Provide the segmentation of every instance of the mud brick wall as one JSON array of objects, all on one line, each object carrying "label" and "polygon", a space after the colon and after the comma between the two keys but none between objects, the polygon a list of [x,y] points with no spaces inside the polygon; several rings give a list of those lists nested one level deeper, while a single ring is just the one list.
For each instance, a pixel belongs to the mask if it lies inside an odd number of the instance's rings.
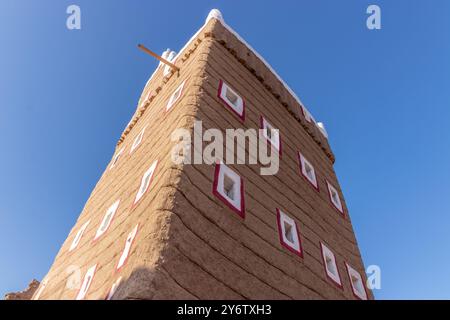
[{"label": "mud brick wall", "polygon": [[[44,282],[38,299],[75,299],[79,288],[68,286],[73,276],[70,271],[79,270],[82,278],[89,267],[97,263],[97,269],[85,299],[104,299],[117,278],[123,278],[113,299],[354,299],[344,264],[345,260],[364,276],[364,268],[341,190],[333,169],[334,156],[326,139],[313,124],[306,122],[298,104],[261,61],[216,19],[211,19],[178,57],[175,64],[181,68],[179,72],[163,77],[163,66],[159,68],[145,87],[135,113],[119,139],[116,151],[125,150],[112,170],[109,164],[93,191],[77,221],[60,250]],[[261,177],[258,165],[230,165],[244,180],[245,188],[246,216],[243,220],[212,194],[214,165],[174,165],[169,154],[174,145],[169,136],[177,128],[193,129],[194,120],[202,120],[204,129],[251,128],[258,129],[261,115],[280,130],[283,152],[278,175]],[[302,259],[280,245],[276,216],[277,207],[294,218],[299,228],[304,254]],[[216,97],[220,80],[225,81],[241,95],[246,103],[246,118],[244,124]],[[343,287],[339,288],[326,277],[322,260],[319,240],[323,242],[335,253]],[[300,150],[315,167],[320,190],[316,191],[300,173],[297,155]],[[159,161],[149,190],[136,207],[131,208],[143,174],[155,160]],[[98,241],[92,241],[106,210],[119,198],[120,203],[115,217],[106,233]],[[139,228],[125,266],[117,272],[116,266],[128,235],[137,223]],[[328,194],[325,178],[338,188],[344,206],[345,218],[332,207]],[[169,112],[164,112],[170,95],[186,80],[182,96]],[[89,220],[89,224],[77,248],[69,253],[69,248],[78,230]],[[130,155],[131,144],[145,126],[145,133],[141,145]]]}]

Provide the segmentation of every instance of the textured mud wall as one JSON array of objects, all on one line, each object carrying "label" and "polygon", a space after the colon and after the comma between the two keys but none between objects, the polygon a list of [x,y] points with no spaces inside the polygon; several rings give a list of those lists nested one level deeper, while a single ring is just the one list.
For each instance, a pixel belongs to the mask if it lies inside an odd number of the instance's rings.
[{"label": "textured mud wall", "polygon": [[[107,168],[93,191],[73,229],[64,243],[44,281],[46,285],[40,294],[39,299],[75,299],[79,288],[71,286],[75,269],[80,271],[81,281],[87,269],[97,263],[97,269],[86,299],[104,299],[114,282],[121,276],[122,280],[113,299],[266,299],[342,299],[353,298],[349,280],[344,265],[345,260],[364,276],[364,269],[348,214],[345,219],[330,205],[325,179],[339,187],[332,165],[334,158],[326,140],[314,125],[307,123],[299,112],[299,105],[266,69],[262,63],[216,20],[212,19],[204,29],[175,62],[182,70],[164,79],[160,68],[144,90],[137,110],[118,142],[117,152],[124,148],[123,154],[113,169]],[[214,165],[174,165],[169,157],[173,144],[169,138],[176,127],[192,130],[194,119],[202,120],[204,128],[258,128],[261,114],[280,131],[284,151],[277,176],[261,176],[257,165],[230,165],[245,181],[246,217],[244,221],[212,194],[214,172]],[[277,229],[276,208],[280,208],[296,220],[302,239],[304,259],[294,255],[281,246]],[[244,125],[217,97],[219,80],[224,80],[242,96],[246,103],[246,117]],[[344,288],[340,290],[326,277],[322,261],[319,241],[325,242],[335,254]],[[320,191],[316,191],[300,174],[296,151],[300,151],[315,165]],[[143,174],[155,160],[159,161],[149,190],[137,207],[131,208]],[[97,241],[91,242],[106,211],[117,199],[121,200],[117,213],[106,234]],[[126,264],[119,272],[115,269],[129,233],[138,222],[140,226]],[[169,112],[164,111],[171,94],[186,79],[183,95]],[[91,221],[75,251],[69,253],[69,248],[78,230],[87,220]],[[145,133],[141,145],[130,155],[130,150],[134,140],[145,126]]]},{"label": "textured mud wall", "polygon": [[[99,263],[86,299],[104,299],[112,285],[121,276],[123,280],[116,293],[115,298],[170,298],[174,291],[177,297],[192,298],[190,294],[182,292],[161,264],[161,253],[167,244],[167,232],[170,224],[173,195],[175,190],[172,186],[179,171],[170,170],[172,163],[170,156],[170,135],[176,128],[191,127],[189,117],[191,106],[196,104],[196,94],[199,69],[196,47],[198,43],[189,47],[190,52],[189,57],[178,62],[182,69],[179,75],[174,74],[168,79],[163,79],[161,67],[143,92],[143,101],[150,91],[153,99],[150,103],[142,103],[136,112],[131,130],[127,128],[116,150],[125,149],[114,168],[110,170],[110,163],[94,189],[79,218],[60,250],[49,272],[45,278],[47,284],[38,299],[75,299],[79,289],[71,285],[77,278],[76,271],[80,271],[81,281],[88,268]],[[159,161],[149,190],[136,208],[132,209],[132,205],[141,182],[142,175],[155,160]],[[93,242],[94,236],[106,211],[117,199],[121,200],[118,210],[107,232],[97,241]],[[140,226],[125,266],[117,273],[116,266],[124,247],[127,236],[138,222]],[[170,111],[166,113],[165,108],[170,97],[175,90],[185,79],[186,81],[182,96]],[[69,253],[69,248],[78,230],[87,220],[91,220],[77,248]],[[135,138],[146,125],[146,129],[141,145],[130,155],[130,150]],[[160,282],[164,282],[163,286],[167,291],[159,290]]]},{"label": "textured mud wall", "polygon": [[[344,262],[348,263],[358,270],[364,278],[364,268],[347,211],[345,218],[330,204],[325,178],[338,188],[338,182],[332,166],[332,161],[324,149],[328,144],[318,144],[304,128],[304,124],[295,119],[292,114],[249,70],[243,67],[244,61],[239,61],[229,49],[235,39],[224,29],[220,23],[213,23],[203,44],[209,49],[198,57],[206,64],[201,89],[201,98],[196,118],[203,121],[204,129],[211,128],[259,128],[260,116],[264,115],[274,126],[280,129],[283,149],[279,173],[275,176],[261,176],[257,165],[230,165],[244,179],[245,189],[246,216],[244,221],[213,195],[214,165],[197,165],[184,167],[175,197],[168,247],[165,264],[180,285],[197,298],[204,299],[238,298],[259,299],[354,299]],[[298,257],[281,246],[277,229],[276,208],[280,208],[296,220],[303,241],[304,258]],[[244,124],[231,112],[227,109],[217,96],[219,80],[224,80],[244,98],[246,105],[246,118]],[[320,241],[325,242],[335,254],[344,289],[339,288],[326,277],[321,255]],[[315,166],[320,192],[316,191],[300,174],[297,154],[300,150]],[[227,37],[228,46],[219,40]]]}]

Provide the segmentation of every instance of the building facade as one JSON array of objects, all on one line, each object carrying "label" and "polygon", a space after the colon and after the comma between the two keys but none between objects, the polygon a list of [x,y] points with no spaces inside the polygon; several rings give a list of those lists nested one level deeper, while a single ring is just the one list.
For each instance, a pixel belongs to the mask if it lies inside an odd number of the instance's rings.
[{"label": "building facade", "polygon": [[[77,221],[57,255],[51,268],[35,293],[33,299],[370,299],[374,296],[366,287],[365,270],[343,196],[333,168],[334,158],[323,125],[316,122],[308,110],[268,64],[236,33],[226,24],[217,10],[213,10],[204,24],[179,53],[166,51],[163,56],[181,69],[177,72],[162,64],[158,66],[145,87],[135,113],[119,140],[114,156],[93,191]],[[279,156],[279,171],[274,175],[260,175],[261,164],[229,164],[225,162],[193,164],[178,164],[173,161],[173,132],[180,129],[193,133],[196,121],[201,121],[203,129],[262,129],[267,143]],[[206,145],[191,142],[191,150],[203,149]],[[247,157],[252,146],[243,144]]]}]

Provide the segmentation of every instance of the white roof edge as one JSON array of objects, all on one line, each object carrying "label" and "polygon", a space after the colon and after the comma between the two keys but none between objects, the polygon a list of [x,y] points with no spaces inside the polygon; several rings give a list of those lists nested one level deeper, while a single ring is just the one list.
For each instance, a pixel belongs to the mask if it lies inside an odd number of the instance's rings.
[{"label": "white roof edge", "polygon": [[[304,104],[302,103],[300,99],[295,93],[289,86],[278,74],[264,58],[249,44],[232,28],[224,21],[222,13],[217,9],[212,9],[209,13],[202,27],[201,26],[198,30],[189,40],[178,52],[178,54],[174,57],[173,62],[175,62],[179,56],[190,44],[198,35],[212,18],[214,18],[221,22],[224,27],[234,35],[258,57],[265,65],[276,77],[283,85],[287,90],[301,106],[307,110],[311,114]],[[158,70],[159,65],[152,74],[144,87],[145,88]],[[328,138],[328,134],[324,131],[320,130],[325,137]],[[324,128],[318,128],[325,130]],[[318,126],[318,123],[315,124]]]}]

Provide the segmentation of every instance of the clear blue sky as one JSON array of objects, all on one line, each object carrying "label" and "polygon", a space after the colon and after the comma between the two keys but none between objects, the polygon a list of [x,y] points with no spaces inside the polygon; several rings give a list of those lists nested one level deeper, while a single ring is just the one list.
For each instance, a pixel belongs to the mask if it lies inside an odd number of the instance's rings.
[{"label": "clear blue sky", "polygon": [[[1,141],[0,178],[0,294],[23,289],[32,278],[42,279],[114,151],[115,144],[133,112],[144,84],[156,66],[156,62],[135,48],[140,41],[160,53],[168,47],[178,51],[203,23],[210,9],[219,7],[227,22],[257,49],[295,91],[317,119],[325,122],[337,160],[335,167],[347,201],[365,264],[378,264],[382,270],[382,289],[375,292],[377,298],[450,298],[450,231],[450,149],[450,1],[315,0],[305,1],[170,1],[119,1],[65,0],[43,1],[1,0],[0,5],[0,117]],[[382,10],[382,30],[370,32],[365,25],[367,5],[379,4]],[[82,30],[70,32],[66,27],[66,7],[71,4],[80,5],[82,12]]]}]

